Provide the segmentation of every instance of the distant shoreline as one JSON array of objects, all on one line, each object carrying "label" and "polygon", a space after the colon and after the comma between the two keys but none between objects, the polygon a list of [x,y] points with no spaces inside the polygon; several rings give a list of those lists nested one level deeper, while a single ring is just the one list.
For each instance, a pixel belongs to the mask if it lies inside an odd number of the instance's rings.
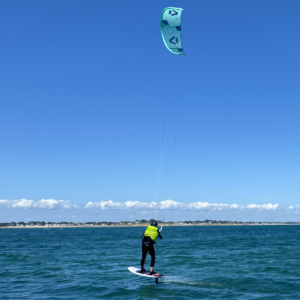
[{"label": "distant shoreline", "polygon": [[[6,226],[0,227],[0,229],[55,229],[76,228],[110,228],[131,227],[145,227],[149,225],[147,224],[142,224],[138,225],[99,225],[87,226],[89,225],[81,226],[76,225],[74,226],[21,226]],[[166,224],[158,225],[159,228],[160,226],[167,227],[192,227],[215,226],[283,226],[281,225],[287,226],[291,226],[300,225],[300,224],[294,224],[278,223],[276,224]]]}]

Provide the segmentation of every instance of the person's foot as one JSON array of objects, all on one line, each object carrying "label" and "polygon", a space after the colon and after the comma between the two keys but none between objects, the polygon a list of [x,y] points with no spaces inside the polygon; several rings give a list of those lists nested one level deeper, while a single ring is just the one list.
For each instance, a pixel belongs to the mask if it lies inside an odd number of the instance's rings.
[{"label": "person's foot", "polygon": [[138,272],[143,273],[147,271],[143,268]]},{"label": "person's foot", "polygon": [[150,270],[150,275],[156,274],[154,273],[156,272],[151,271]]}]

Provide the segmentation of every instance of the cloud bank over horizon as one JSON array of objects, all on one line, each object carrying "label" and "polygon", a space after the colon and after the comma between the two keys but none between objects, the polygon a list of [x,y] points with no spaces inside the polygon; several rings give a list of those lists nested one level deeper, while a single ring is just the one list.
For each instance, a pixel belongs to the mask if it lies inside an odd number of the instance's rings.
[{"label": "cloud bank over horizon", "polygon": [[25,199],[11,200],[0,200],[0,215],[2,222],[28,220],[34,218],[37,220],[52,221],[58,221],[62,219],[66,221],[116,221],[155,218],[167,221],[215,219],[220,220],[243,221],[299,221],[300,205],[288,206],[284,206],[270,203],[264,204],[251,204],[245,205],[203,202],[194,202],[188,203],[178,202],[170,199],[157,202],[143,202],[137,201],[115,202],[111,200],[95,202],[88,202],[82,206],[75,205],[71,201],[50,199],[42,199],[37,201]]},{"label": "cloud bank over horizon", "polygon": [[[124,203],[119,203],[108,200],[110,201],[89,202],[85,205],[84,209],[145,209],[145,208],[161,210],[174,210],[178,209],[189,210],[215,210],[219,211],[226,210],[264,210],[268,211],[273,210],[277,210],[283,207],[278,204],[271,204],[271,203],[259,205],[255,204],[251,204],[244,206],[243,205],[231,204],[201,202],[183,203],[172,200],[166,200],[156,203],[157,202],[145,203],[137,201],[128,201]],[[298,206],[289,206],[288,209],[298,209]]]},{"label": "cloud bank over horizon", "polygon": [[17,209],[64,209],[77,208],[77,206],[72,204],[70,201],[59,200],[51,199],[44,199],[37,201],[24,199],[12,200],[1,200],[0,198],[0,208]]}]

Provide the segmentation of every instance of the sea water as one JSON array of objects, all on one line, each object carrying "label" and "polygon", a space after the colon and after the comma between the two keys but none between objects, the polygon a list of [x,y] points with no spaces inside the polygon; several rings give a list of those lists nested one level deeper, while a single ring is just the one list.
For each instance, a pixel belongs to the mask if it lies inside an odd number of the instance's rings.
[{"label": "sea water", "polygon": [[[134,275],[126,269],[130,266],[139,267],[141,256],[141,239],[144,227],[105,228],[21,229],[0,229],[0,299],[115,299],[265,299],[300,299],[300,226],[183,226],[181,227],[164,227],[162,232],[163,240],[158,240],[158,251],[156,248],[156,261],[155,270],[167,276],[156,284],[154,279]],[[149,269],[150,257],[147,257],[145,268]]]}]

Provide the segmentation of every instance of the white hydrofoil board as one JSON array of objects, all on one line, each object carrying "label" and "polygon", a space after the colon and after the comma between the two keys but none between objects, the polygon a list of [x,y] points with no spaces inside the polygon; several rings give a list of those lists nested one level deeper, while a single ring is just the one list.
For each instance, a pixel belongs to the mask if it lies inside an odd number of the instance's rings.
[{"label": "white hydrofoil board", "polygon": [[140,269],[133,267],[129,267],[128,270],[133,273],[137,275],[143,276],[145,277],[156,278],[160,278],[165,277],[165,275],[157,273],[155,273],[152,275],[150,275],[150,271],[146,271],[142,273],[140,273]]}]

